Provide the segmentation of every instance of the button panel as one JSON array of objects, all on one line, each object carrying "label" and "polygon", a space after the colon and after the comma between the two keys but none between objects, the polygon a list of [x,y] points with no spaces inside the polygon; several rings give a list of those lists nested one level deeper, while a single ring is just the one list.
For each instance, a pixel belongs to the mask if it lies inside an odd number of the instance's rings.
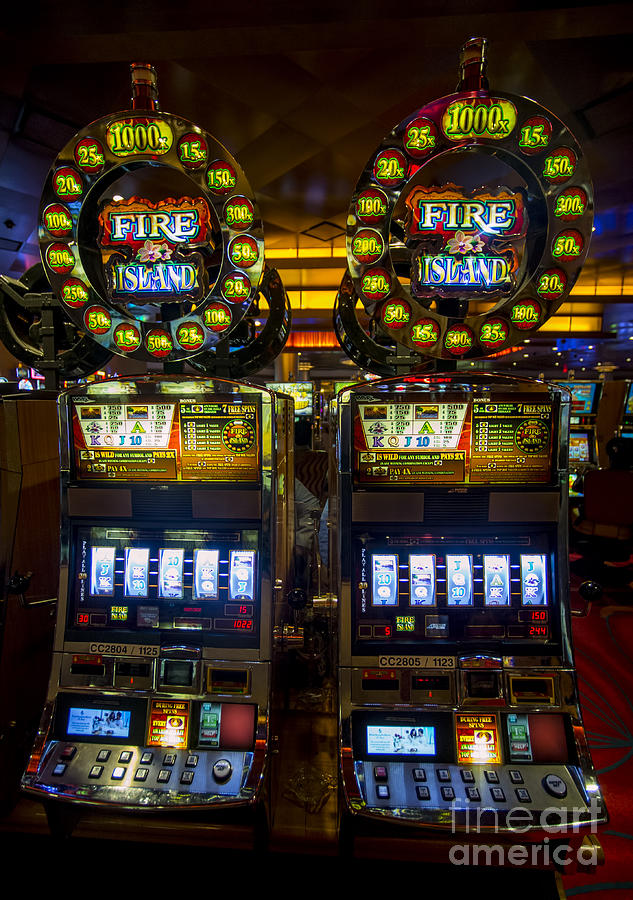
[{"label": "button panel", "polygon": [[552,807],[552,797],[555,796],[561,809],[586,809],[587,805],[576,787],[571,772],[564,766],[525,765],[520,768],[500,765],[483,767],[433,764],[424,766],[408,761],[356,761],[357,777],[369,807],[388,809],[418,809],[423,810],[459,808],[472,811],[478,807],[509,811],[518,806],[526,807],[535,814]]},{"label": "button panel", "polygon": [[79,743],[72,745],[59,743],[52,746],[39,775],[39,783],[55,785],[56,790],[73,797],[78,790],[81,794],[87,785],[95,797],[102,795],[110,802],[126,802],[126,794],[131,790],[159,792],[166,794],[176,789],[182,793],[234,796],[239,796],[252,763],[253,753],[240,751],[168,750]]}]

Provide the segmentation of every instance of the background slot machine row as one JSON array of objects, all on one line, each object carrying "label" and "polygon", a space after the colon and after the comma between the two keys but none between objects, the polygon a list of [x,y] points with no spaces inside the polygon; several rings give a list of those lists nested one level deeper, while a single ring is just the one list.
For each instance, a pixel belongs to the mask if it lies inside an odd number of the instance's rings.
[{"label": "background slot machine row", "polygon": [[271,527],[275,495],[273,397],[267,390],[219,380],[141,377],[77,389],[63,396],[62,419],[68,439],[65,450],[62,588],[53,667],[40,745],[34,752],[24,782],[28,790],[82,802],[155,806],[253,805],[262,782],[269,723],[273,560]]},{"label": "background slot machine row", "polygon": [[585,823],[604,814],[582,728],[569,634],[566,534],[566,471],[558,448],[568,413],[568,396],[559,388],[490,375],[467,381],[459,375],[385,381],[354,388],[340,402],[341,475],[339,481],[341,582],[339,678],[343,785],[349,809],[364,816],[437,825],[451,808],[460,828],[483,809],[492,809],[502,831],[513,807],[521,803],[528,811],[530,828],[537,830],[542,812],[553,803]]}]

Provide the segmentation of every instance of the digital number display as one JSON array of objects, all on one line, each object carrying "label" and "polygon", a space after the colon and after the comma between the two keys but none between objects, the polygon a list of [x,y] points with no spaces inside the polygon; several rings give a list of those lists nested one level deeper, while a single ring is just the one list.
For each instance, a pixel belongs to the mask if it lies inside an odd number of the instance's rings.
[{"label": "digital number display", "polygon": [[252,619],[243,619],[237,618],[233,619],[229,618],[218,618],[214,620],[214,629],[218,631],[253,631],[253,623]]}]

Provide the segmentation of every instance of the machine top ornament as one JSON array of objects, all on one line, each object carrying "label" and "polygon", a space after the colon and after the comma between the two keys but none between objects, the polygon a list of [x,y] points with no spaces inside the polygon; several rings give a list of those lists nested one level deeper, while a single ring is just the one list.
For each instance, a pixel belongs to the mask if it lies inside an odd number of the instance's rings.
[{"label": "machine top ornament", "polygon": [[60,153],[47,176],[40,207],[39,238],[42,260],[51,285],[71,319],[92,338],[112,352],[141,360],[178,361],[213,348],[233,332],[255,298],[265,262],[262,224],[254,195],[238,163],[219,142],[190,121],[159,111],[155,73],[151,65],[131,64],[133,96],[131,109],[98,119],[78,133]]},{"label": "machine top ornament", "polygon": [[488,89],[484,39],[474,38],[462,48],[458,93],[438,99],[416,110],[392,130],[368,161],[354,192],[347,219],[347,261],[356,294],[380,330],[393,341],[427,356],[446,359],[483,357],[521,343],[559,308],[571,291],[586,257],[593,223],[592,186],[584,157],[573,135],[556,116],[530,99]]}]

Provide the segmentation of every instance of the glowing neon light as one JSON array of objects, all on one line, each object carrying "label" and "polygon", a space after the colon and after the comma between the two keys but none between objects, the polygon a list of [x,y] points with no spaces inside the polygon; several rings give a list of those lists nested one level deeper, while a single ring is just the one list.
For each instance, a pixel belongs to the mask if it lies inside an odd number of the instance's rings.
[{"label": "glowing neon light", "polygon": [[410,235],[448,235],[460,230],[467,232],[474,230],[481,235],[496,237],[519,237],[525,233],[526,227],[522,194],[504,191],[495,196],[483,193],[468,197],[455,185],[447,185],[442,188],[416,186],[404,200],[411,213],[408,231]]},{"label": "glowing neon light", "polygon": [[481,102],[476,99],[460,99],[448,105],[442,117],[441,126],[448,140],[461,140],[471,137],[484,137],[488,139],[499,140],[507,138],[517,125],[517,110],[509,100],[501,98],[491,98]]},{"label": "glowing neon light", "polygon": [[452,256],[440,256],[422,257],[416,261],[418,270],[416,276],[419,283],[428,286],[480,287],[489,290],[493,290],[511,284],[512,280],[511,276],[510,265],[506,259],[502,257],[489,258],[485,257],[465,257],[461,261]]},{"label": "glowing neon light", "polygon": [[161,262],[149,267],[142,264],[122,265],[114,265],[111,270],[113,279],[112,290],[118,293],[180,293],[189,292],[198,288],[198,272],[196,266],[186,263]]},{"label": "glowing neon light", "polygon": [[126,244],[138,249],[145,241],[166,241],[171,244],[180,245],[207,240],[209,229],[209,209],[201,197],[194,200],[188,197],[183,197],[178,201],[171,199],[154,204],[150,201],[134,197],[129,200],[113,201],[105,205],[99,216],[101,231],[99,239],[100,245],[111,247]]}]

